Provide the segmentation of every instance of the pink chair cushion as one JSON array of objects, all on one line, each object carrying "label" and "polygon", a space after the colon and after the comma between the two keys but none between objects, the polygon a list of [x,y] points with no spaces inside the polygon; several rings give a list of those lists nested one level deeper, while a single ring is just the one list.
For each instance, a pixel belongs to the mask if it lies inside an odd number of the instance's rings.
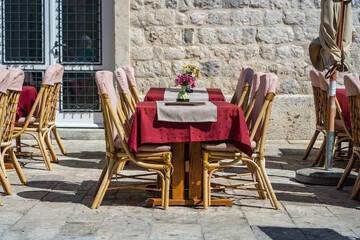
[{"label": "pink chair cushion", "polygon": [[54,83],[58,83],[62,82],[63,78],[64,68],[61,64],[55,64],[55,67],[57,71]]},{"label": "pink chair cushion", "polygon": [[[21,117],[16,124],[16,126],[23,126],[27,120],[27,117]],[[30,121],[29,123],[31,124],[35,122],[36,122],[36,118],[35,117],[31,117]]]},{"label": "pink chair cushion", "polygon": [[315,69],[311,69],[313,70],[310,70],[310,79],[313,87],[315,87],[320,88],[319,75],[320,73],[321,72]]},{"label": "pink chair cushion", "polygon": [[[258,90],[256,94],[255,103],[254,107],[252,111],[251,122],[251,128],[253,127],[255,123],[259,116],[262,107],[266,99],[267,94],[270,93],[275,93],[278,82],[278,78],[275,74],[269,73],[267,73],[260,76],[260,86],[259,84]],[[260,138],[262,129],[263,121],[264,120],[262,120],[258,128],[253,140],[257,143]]]},{"label": "pink chair cushion", "polygon": [[250,103],[252,103],[255,98],[257,92],[260,84],[260,77],[265,73],[261,72],[257,72],[253,75],[252,82],[252,87],[251,92]]},{"label": "pink chair cushion", "polygon": [[[138,148],[137,152],[167,152],[171,150],[171,146],[169,145],[151,144],[143,144]],[[122,142],[118,136],[115,140],[114,144],[117,149],[124,149]],[[127,139],[124,140],[127,141]]]},{"label": "pink chair cushion", "polygon": [[123,68],[118,68],[114,71],[116,82],[117,80],[117,87],[119,92],[125,94],[131,99],[130,89],[129,88],[129,84],[128,82],[126,73]]},{"label": "pink chair cushion", "polygon": [[7,90],[10,79],[10,74],[9,70],[8,70],[4,68],[0,68],[0,92],[1,92],[5,94],[7,94]]},{"label": "pink chair cushion", "polygon": [[42,85],[48,85],[53,86],[54,84],[54,82],[56,78],[57,70],[55,66],[56,65],[52,65],[48,66],[45,72],[44,79],[43,77]]},{"label": "pink chair cushion", "polygon": [[[234,146],[232,142],[231,141],[221,142],[215,141],[211,141],[213,142],[203,142],[202,144],[202,148],[211,151],[217,151],[224,152],[222,151],[231,152],[240,152],[240,150]],[[252,141],[251,144],[252,148],[256,148],[257,144],[255,141]]]},{"label": "pink chair cushion", "polygon": [[[117,100],[114,87],[113,80],[113,73],[109,71],[97,71],[95,75],[95,81],[97,85],[98,89],[99,95],[107,94],[109,98],[112,108],[116,115],[117,110],[116,105],[117,107]],[[117,130],[116,130],[114,122],[112,122],[113,136],[113,140],[115,140],[118,134]]]},{"label": "pink chair cushion", "polygon": [[360,95],[360,84],[359,75],[356,73],[349,73],[351,74],[346,74],[344,77],[344,82],[346,90],[346,95],[349,96],[353,96]]},{"label": "pink chair cushion", "polygon": [[22,91],[22,88],[25,76],[24,72],[22,70],[14,68],[10,68],[9,70],[10,76],[10,81],[8,85],[8,90],[17,91]]},{"label": "pink chair cushion", "polygon": [[325,78],[326,73],[327,75],[327,70],[326,70],[322,72],[319,72],[319,78],[320,88],[324,91],[329,91],[329,88],[330,82],[329,78]]},{"label": "pink chair cushion", "polygon": [[240,100],[243,90],[245,86],[251,86],[252,84],[252,80],[254,73],[254,72],[251,68],[247,67],[242,67],[242,71],[238,79],[237,86],[235,92],[235,101],[237,104]]},{"label": "pink chair cushion", "polygon": [[136,89],[136,83],[134,71],[134,68],[128,65],[122,67],[126,73],[128,82],[129,85],[135,87]]}]

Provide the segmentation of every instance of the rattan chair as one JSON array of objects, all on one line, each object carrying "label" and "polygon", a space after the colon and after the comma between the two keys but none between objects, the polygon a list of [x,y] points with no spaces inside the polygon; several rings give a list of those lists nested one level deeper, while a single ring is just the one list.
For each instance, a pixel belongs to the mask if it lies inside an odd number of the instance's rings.
[{"label": "rattan chair", "polygon": [[[353,151],[351,157],[343,174],[337,186],[337,189],[342,189],[345,183],[345,182],[353,168],[356,160],[359,160],[360,156],[360,84],[359,75],[355,73],[345,75],[344,80],[345,87],[349,105],[353,138]],[[360,167],[359,170],[355,185],[350,199],[355,199],[359,195],[360,189]]]},{"label": "rattan chair", "polygon": [[[37,156],[35,152],[23,152],[22,149],[24,147],[31,147],[40,149],[40,153],[43,159],[48,170],[53,170],[47,153],[47,148],[46,139],[49,132],[49,128],[48,124],[50,121],[51,115],[52,95],[54,88],[54,82],[56,78],[57,73],[57,69],[53,64],[46,69],[42,84],[36,99],[30,111],[29,116],[20,118],[14,129],[13,137],[16,138],[16,154],[26,156]],[[34,137],[38,145],[29,145],[21,142],[21,134],[28,134]],[[57,158],[53,159],[53,161],[56,162]],[[34,135],[38,132],[38,136]]]},{"label": "rattan chair", "polygon": [[[205,210],[211,203],[211,188],[230,188],[254,191],[258,192],[260,198],[266,198],[267,194],[271,204],[277,209],[281,209],[266,172],[265,167],[265,162],[264,153],[267,130],[274,96],[278,80],[277,76],[273,74],[262,74],[260,78],[259,88],[256,94],[256,99],[250,114],[250,139],[253,149],[253,154],[250,158],[241,152],[230,142],[206,142],[202,143],[203,186],[203,201]],[[245,164],[249,172],[244,174],[222,175],[215,174],[215,172],[233,165],[241,161]],[[240,184],[227,185],[219,183],[211,184],[211,178],[225,178],[231,181],[240,181]],[[232,161],[221,161],[226,159],[232,159]],[[249,187],[254,185],[254,189]]]},{"label": "rattan chair", "polygon": [[[319,134],[320,133],[326,134],[326,129],[324,124],[326,113],[324,108],[325,107],[320,104],[322,103],[321,98],[322,98],[321,93],[320,83],[319,76],[320,72],[316,69],[312,69],[310,72],[310,78],[312,85],[314,101],[315,112],[316,126],[315,131],[311,140],[302,158],[303,160],[307,159],[310,153]],[[322,146],[318,152],[322,152],[324,147],[323,143]],[[319,156],[318,155],[315,159],[319,158]],[[317,160],[314,161],[317,162]]]},{"label": "rattan chair", "polygon": [[[173,168],[171,162],[172,154],[170,145],[147,144],[140,146],[135,157],[127,144],[122,128],[125,122],[125,117],[121,108],[118,108],[113,82],[113,74],[108,71],[98,71],[95,76],[100,96],[104,122],[106,149],[106,166],[100,177],[95,190],[96,195],[93,203],[92,208],[99,208],[107,190],[132,187],[133,188],[161,192],[162,200],[162,205],[165,210],[168,209],[169,201],[170,173]],[[137,165],[156,173],[160,176],[162,186],[153,188],[148,185],[158,184],[157,179],[149,179],[149,174],[144,174],[133,176],[124,175],[118,172],[119,166],[124,165],[126,161],[132,161]],[[119,181],[126,178],[146,180],[138,183],[129,184],[125,184]],[[108,187],[111,183],[115,187]],[[115,109],[117,109],[117,115]]]},{"label": "rattan chair", "polygon": [[59,95],[63,78],[64,68],[63,66],[59,64],[55,64],[55,68],[57,69],[55,78],[53,91],[50,95],[51,102],[50,109],[50,116],[48,124],[49,130],[47,131],[47,135],[45,138],[46,145],[49,150],[51,156],[51,160],[54,162],[58,162],[58,158],[52,146],[51,139],[51,132],[52,132],[55,138],[57,144],[62,154],[66,156],[67,152],[65,148],[57,131],[56,127],[55,122],[57,107],[59,99]]},{"label": "rattan chair", "polygon": [[[1,121],[1,126],[0,130],[1,138],[1,156],[0,160],[2,171],[0,179],[2,185],[6,194],[13,194],[10,186],[10,182],[7,175],[4,162],[5,154],[7,153],[14,167],[19,178],[22,183],[27,184],[27,181],[15,155],[13,150],[12,141],[12,135],[14,127],[16,116],[16,112],[18,105],[19,98],[22,87],[24,80],[24,73],[22,70],[13,68],[8,70],[8,80],[2,81],[1,86],[2,92],[7,89],[7,93],[5,99],[2,98]],[[7,70],[2,70],[0,79],[5,75]]]},{"label": "rattan chair", "polygon": [[[334,130],[334,137],[335,141],[333,155],[334,153],[334,160],[342,159],[346,158],[344,156],[338,157],[337,154],[343,150],[339,147],[342,142],[348,141],[350,147],[352,144],[352,136],[349,130],[347,129],[342,111],[337,99],[335,99],[336,107],[336,116]],[[326,129],[328,125],[328,116],[327,116],[329,105],[329,88],[330,84],[329,80],[326,76],[327,71],[319,72],[318,77],[319,75],[319,82],[320,86],[319,91],[319,117],[323,122]],[[325,136],[322,144],[319,151],[316,156],[312,163],[312,167],[319,163],[319,166],[323,166],[325,161],[326,136]]]},{"label": "rattan chair", "polygon": [[249,104],[250,89],[252,84],[252,80],[254,73],[254,72],[251,68],[247,67],[242,67],[242,70],[239,78],[237,84],[236,89],[232,98],[230,102],[231,103],[238,106],[242,108],[243,112],[247,112],[248,102]]}]

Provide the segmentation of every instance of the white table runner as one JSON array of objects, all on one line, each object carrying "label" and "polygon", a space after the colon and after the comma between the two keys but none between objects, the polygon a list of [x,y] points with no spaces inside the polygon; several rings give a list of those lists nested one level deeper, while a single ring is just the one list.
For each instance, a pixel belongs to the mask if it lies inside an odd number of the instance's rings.
[{"label": "white table runner", "polygon": [[[188,93],[189,97],[189,101],[192,102],[209,101],[209,96],[206,88],[195,88],[194,87],[193,92]],[[171,102],[175,102],[177,98],[177,96],[181,89],[178,87],[170,87],[165,89],[164,97],[164,101]]]},{"label": "white table runner", "polygon": [[166,101],[157,101],[157,116],[159,121],[178,122],[217,122],[217,106],[212,103],[208,101],[203,105],[193,105],[195,106],[187,105],[165,105]]}]

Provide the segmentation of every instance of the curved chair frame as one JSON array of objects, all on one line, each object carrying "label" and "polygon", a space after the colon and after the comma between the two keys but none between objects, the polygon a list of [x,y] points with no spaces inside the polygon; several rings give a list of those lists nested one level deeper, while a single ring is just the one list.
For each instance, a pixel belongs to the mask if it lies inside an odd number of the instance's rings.
[{"label": "curved chair frame", "polygon": [[[270,201],[271,205],[277,209],[281,209],[266,172],[265,167],[265,161],[264,154],[267,130],[273,101],[275,94],[274,92],[269,92],[266,96],[256,120],[252,122],[253,126],[251,128],[250,139],[251,143],[254,139],[258,138],[258,143],[251,158],[240,152],[212,151],[204,149],[202,150],[203,180],[203,200],[205,210],[211,204],[211,178],[218,178],[223,176],[213,174],[218,171],[242,161],[247,166],[249,173],[242,174],[228,175],[224,178],[237,181],[246,182],[234,185],[215,184],[215,188],[231,188],[244,190],[257,191],[260,198],[265,199],[267,194]],[[222,162],[223,159],[234,159],[230,162]],[[251,179],[242,179],[247,176],[251,176]],[[255,188],[249,188],[249,186],[255,186]],[[260,137],[256,135],[260,133]]]},{"label": "curved chair frame", "polygon": [[[125,120],[126,119],[121,108],[116,105],[118,115],[114,110],[108,95],[107,90],[100,90],[107,87],[97,85],[99,89],[99,94],[101,94],[101,103],[104,121],[104,125],[106,142],[106,163],[95,190],[95,198],[91,208],[99,208],[107,190],[132,187],[133,188],[161,192],[163,209],[167,210],[169,205],[170,173],[173,168],[171,162],[172,156],[172,152],[138,152],[135,158],[125,140],[125,136],[120,125],[124,126]],[[117,172],[124,165],[126,161],[131,161],[137,165],[157,174],[161,179],[161,187],[159,188],[142,187],[142,185],[147,185],[157,183],[157,179],[151,182],[145,182],[134,184],[124,184],[112,180],[118,180],[124,178],[132,178],[131,176],[123,175]],[[116,135],[119,140],[120,138],[123,149],[119,149],[115,147],[114,136]],[[150,174],[144,174],[142,175],[137,175],[133,178],[137,179],[148,180],[146,177]],[[117,186],[109,188],[110,183],[117,185]],[[112,72],[102,71],[106,73],[112,76]]]}]

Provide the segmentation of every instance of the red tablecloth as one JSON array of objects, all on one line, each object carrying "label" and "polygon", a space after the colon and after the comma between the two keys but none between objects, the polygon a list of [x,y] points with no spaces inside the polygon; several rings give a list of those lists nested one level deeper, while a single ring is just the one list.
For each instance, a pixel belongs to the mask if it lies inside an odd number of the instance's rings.
[{"label": "red tablecloth", "polygon": [[351,129],[351,122],[349,109],[348,102],[346,95],[346,89],[337,89],[336,92],[336,97],[342,110],[344,118],[345,118],[345,123],[347,128],[350,129]]},{"label": "red tablecloth", "polygon": [[[151,88],[146,95],[144,101],[163,101],[164,99],[165,88]],[[221,89],[209,88],[207,88],[208,93],[209,97],[209,101],[225,101],[225,98],[221,91]]]},{"label": "red tablecloth", "polygon": [[232,104],[225,102],[213,102],[217,107],[217,122],[182,123],[166,122],[157,120],[156,102],[138,102],[133,121],[132,127],[128,142],[129,146],[136,152],[139,146],[146,143],[167,143],[180,142],[203,141],[216,141],[233,140],[236,147],[249,156],[253,155],[249,137],[248,131],[242,110],[238,107]]},{"label": "red tablecloth", "polygon": [[18,106],[16,114],[16,120],[15,125],[19,118],[28,116],[37,96],[37,92],[35,88],[36,87],[28,86],[23,86],[22,90],[20,94],[19,99]]}]

